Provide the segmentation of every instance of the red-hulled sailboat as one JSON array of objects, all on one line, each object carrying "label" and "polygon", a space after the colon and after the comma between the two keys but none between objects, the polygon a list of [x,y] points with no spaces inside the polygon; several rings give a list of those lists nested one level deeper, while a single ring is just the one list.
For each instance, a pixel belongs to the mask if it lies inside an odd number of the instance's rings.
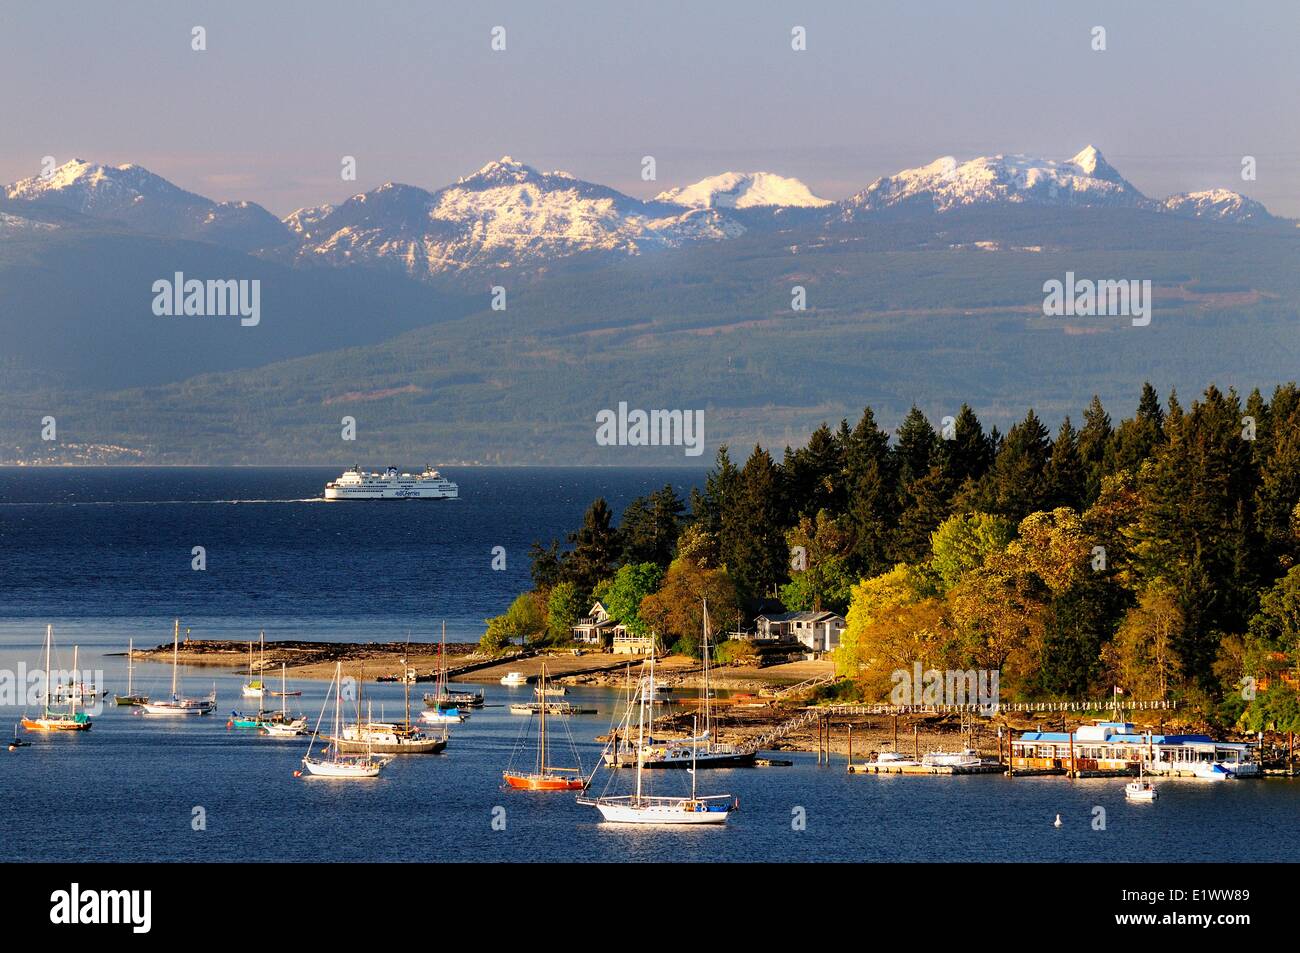
[{"label": "red-hulled sailboat", "polygon": [[[564,768],[549,765],[547,761],[547,745],[546,704],[541,704],[538,709],[539,729],[537,754],[534,770],[528,771],[508,769],[502,773],[504,781],[510,788],[519,790],[554,791],[585,790],[587,783],[580,766]],[[543,663],[539,679],[539,697],[545,698],[546,670]],[[573,752],[575,763],[578,759],[575,748]],[[572,740],[570,736],[570,745],[572,749]]]}]

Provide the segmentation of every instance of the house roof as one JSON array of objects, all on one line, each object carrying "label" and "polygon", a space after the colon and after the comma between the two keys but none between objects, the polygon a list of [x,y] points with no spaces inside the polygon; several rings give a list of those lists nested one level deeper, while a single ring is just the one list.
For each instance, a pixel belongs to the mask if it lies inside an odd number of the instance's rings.
[{"label": "house roof", "polygon": [[828,611],[808,611],[788,612],[779,614],[761,615],[754,620],[765,619],[771,622],[789,622],[794,621],[817,622],[843,618],[836,613]]}]

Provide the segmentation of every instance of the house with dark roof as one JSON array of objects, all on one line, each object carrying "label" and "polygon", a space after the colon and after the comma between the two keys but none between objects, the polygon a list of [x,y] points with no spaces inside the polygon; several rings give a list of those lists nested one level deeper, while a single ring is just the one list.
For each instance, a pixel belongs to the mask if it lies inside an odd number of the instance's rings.
[{"label": "house with dark roof", "polygon": [[766,642],[797,642],[814,653],[825,653],[833,651],[838,647],[841,635],[846,626],[846,620],[840,614],[824,611],[802,611],[759,615],[755,620],[755,640]]}]

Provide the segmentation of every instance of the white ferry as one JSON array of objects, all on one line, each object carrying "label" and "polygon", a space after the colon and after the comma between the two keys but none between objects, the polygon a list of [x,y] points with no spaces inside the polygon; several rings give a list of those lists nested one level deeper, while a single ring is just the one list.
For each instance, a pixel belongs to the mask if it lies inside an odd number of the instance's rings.
[{"label": "white ferry", "polygon": [[428,465],[420,474],[401,473],[394,467],[387,467],[383,473],[365,472],[357,465],[326,485],[324,493],[325,500],[426,499],[454,499],[458,497],[458,485],[446,479],[435,469]]}]

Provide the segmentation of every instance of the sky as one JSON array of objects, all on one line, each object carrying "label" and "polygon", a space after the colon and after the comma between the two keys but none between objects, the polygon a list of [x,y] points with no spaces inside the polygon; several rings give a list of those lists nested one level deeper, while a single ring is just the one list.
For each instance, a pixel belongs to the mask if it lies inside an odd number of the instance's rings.
[{"label": "sky", "polygon": [[[1098,2],[760,2],[491,2],[290,0],[210,3],[65,0],[57,4],[12,0],[0,6],[0,182],[38,174],[43,156],[138,164],[215,200],[256,200],[277,214],[342,199],[391,180],[436,189],[505,154],[545,170],[558,169],[643,197],[726,170],[775,172],[800,178],[824,198],[845,198],[877,177],[936,159],[1016,152],[1065,160],[1090,143],[1148,196],[1215,187],[1244,192],[1279,214],[1300,217],[1300,5],[1289,0]],[[657,181],[641,180],[641,159],[655,156]],[[343,155],[357,160],[356,181],[339,176]],[[205,27],[207,50],[190,49],[194,26]],[[1242,181],[1242,157],[1256,158],[1256,180]],[[490,49],[495,26],[505,27],[505,51]],[[791,49],[791,30],[805,28],[806,50]],[[1096,26],[1105,28],[1106,50],[1092,50]]]}]

